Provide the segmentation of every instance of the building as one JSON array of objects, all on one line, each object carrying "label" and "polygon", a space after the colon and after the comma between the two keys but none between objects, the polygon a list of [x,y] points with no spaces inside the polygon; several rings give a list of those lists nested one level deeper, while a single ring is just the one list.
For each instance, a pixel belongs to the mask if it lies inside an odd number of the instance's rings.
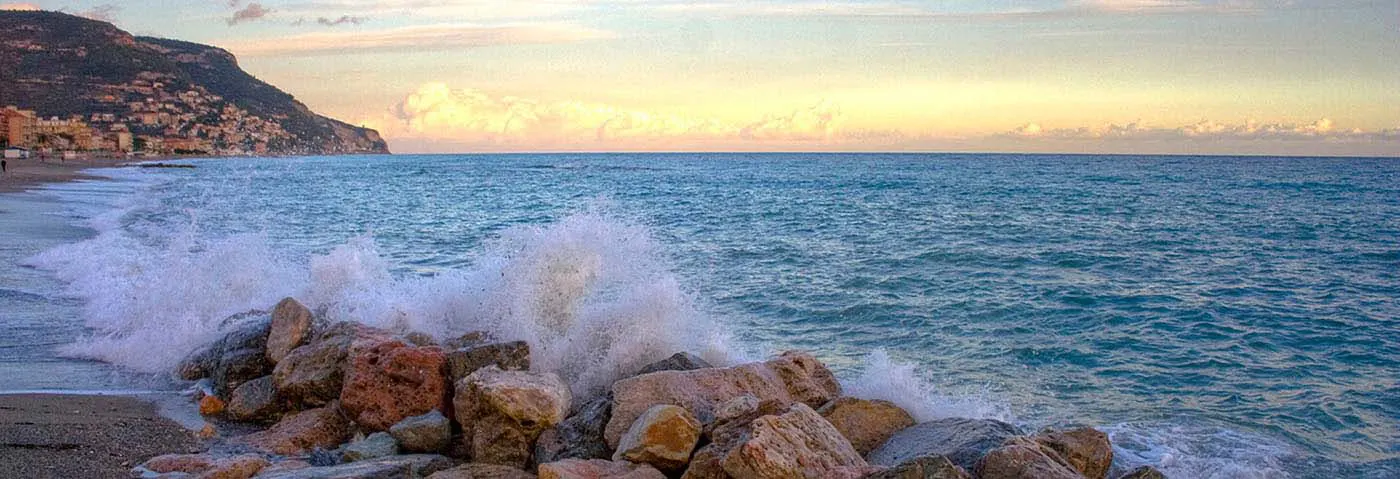
[{"label": "building", "polygon": [[34,142],[33,128],[36,121],[35,111],[21,110],[13,106],[7,106],[0,110],[0,139],[5,145],[10,146],[31,147]]},{"label": "building", "polygon": [[31,156],[29,150],[16,146],[12,146],[4,149],[3,154],[3,159],[27,159]]},{"label": "building", "polygon": [[92,129],[80,118],[61,119],[56,118],[34,120],[31,130],[31,142],[25,145],[34,145],[39,142],[50,148],[61,149],[91,150],[94,146]]}]

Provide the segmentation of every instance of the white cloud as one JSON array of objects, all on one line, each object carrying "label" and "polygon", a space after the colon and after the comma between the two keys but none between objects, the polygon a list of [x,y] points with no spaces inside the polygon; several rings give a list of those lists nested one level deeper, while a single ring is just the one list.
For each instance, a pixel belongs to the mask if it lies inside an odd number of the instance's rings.
[{"label": "white cloud", "polygon": [[273,11],[266,8],[259,3],[254,2],[247,5],[245,8],[235,11],[232,16],[225,20],[228,25],[231,26],[246,22],[259,20],[265,17]]},{"label": "white cloud", "polygon": [[415,51],[507,45],[564,43],[613,38],[611,32],[565,24],[530,24],[489,26],[466,24],[440,24],[370,31],[322,32],[231,43],[226,48],[240,55],[257,56],[315,55],[319,54],[374,51],[411,50]]},{"label": "white cloud", "polygon": [[1323,118],[1310,123],[1262,123],[1252,119],[1238,124],[1223,123],[1209,120],[1176,127],[1149,127],[1137,121],[1123,125],[1113,124],[1097,127],[1082,127],[1047,129],[1036,123],[1030,123],[996,136],[1008,138],[1062,140],[1179,140],[1202,141],[1243,140],[1317,140],[1340,141],[1368,141],[1400,139],[1395,130],[1368,131],[1356,128],[1340,130],[1331,119]]}]

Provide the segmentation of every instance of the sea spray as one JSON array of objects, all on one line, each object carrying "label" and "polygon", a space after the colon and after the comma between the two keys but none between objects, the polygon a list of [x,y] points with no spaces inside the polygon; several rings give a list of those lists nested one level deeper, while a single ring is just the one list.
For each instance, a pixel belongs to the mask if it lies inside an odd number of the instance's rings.
[{"label": "sea spray", "polygon": [[928,379],[919,375],[914,364],[895,360],[882,348],[871,352],[865,359],[861,371],[843,383],[845,394],[856,397],[889,401],[904,409],[921,422],[951,417],[995,419],[1010,422],[1015,421],[1009,404],[992,398],[987,394],[974,394],[958,395],[941,392]]}]

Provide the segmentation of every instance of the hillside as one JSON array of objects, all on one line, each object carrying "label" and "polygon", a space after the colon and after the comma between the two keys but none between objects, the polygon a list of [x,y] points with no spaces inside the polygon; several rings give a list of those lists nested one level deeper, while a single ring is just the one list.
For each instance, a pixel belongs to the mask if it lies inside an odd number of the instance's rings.
[{"label": "hillside", "polygon": [[0,11],[0,107],[11,105],[36,112],[40,117],[79,117],[129,126],[134,133],[201,141],[220,151],[255,151],[278,154],[388,153],[387,146],[375,131],[354,126],[316,114],[292,96],[242,71],[231,53],[215,47],[174,40],[134,36],[110,24],[56,12]]}]

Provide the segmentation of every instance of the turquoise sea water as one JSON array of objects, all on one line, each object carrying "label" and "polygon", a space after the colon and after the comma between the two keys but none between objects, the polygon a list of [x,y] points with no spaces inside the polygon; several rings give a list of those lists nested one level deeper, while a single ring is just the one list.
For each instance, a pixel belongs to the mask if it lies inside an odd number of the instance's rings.
[{"label": "turquoise sea water", "polygon": [[[192,345],[212,338],[221,318],[292,294],[323,307],[337,317],[444,334],[480,327],[539,341],[544,364],[560,364],[580,392],[604,382],[612,369],[673,348],[708,348],[710,356],[743,359],[791,348],[811,350],[836,369],[851,389],[873,396],[921,396],[901,402],[924,416],[974,415],[1006,418],[1028,427],[1090,423],[1114,435],[1120,465],[1155,463],[1174,477],[1400,477],[1400,160],[1370,159],[979,155],[609,154],[355,157],[197,161],[195,170],[113,170],[114,181],[59,185],[41,193],[6,197],[0,215],[12,239],[0,265],[0,307],[6,308],[0,343],[0,389],[62,388],[39,380],[55,371],[83,378],[68,387],[179,387],[162,381],[132,380],[127,371],[160,371]],[[108,367],[58,356],[102,358]],[[70,222],[90,228],[24,226]]]}]

